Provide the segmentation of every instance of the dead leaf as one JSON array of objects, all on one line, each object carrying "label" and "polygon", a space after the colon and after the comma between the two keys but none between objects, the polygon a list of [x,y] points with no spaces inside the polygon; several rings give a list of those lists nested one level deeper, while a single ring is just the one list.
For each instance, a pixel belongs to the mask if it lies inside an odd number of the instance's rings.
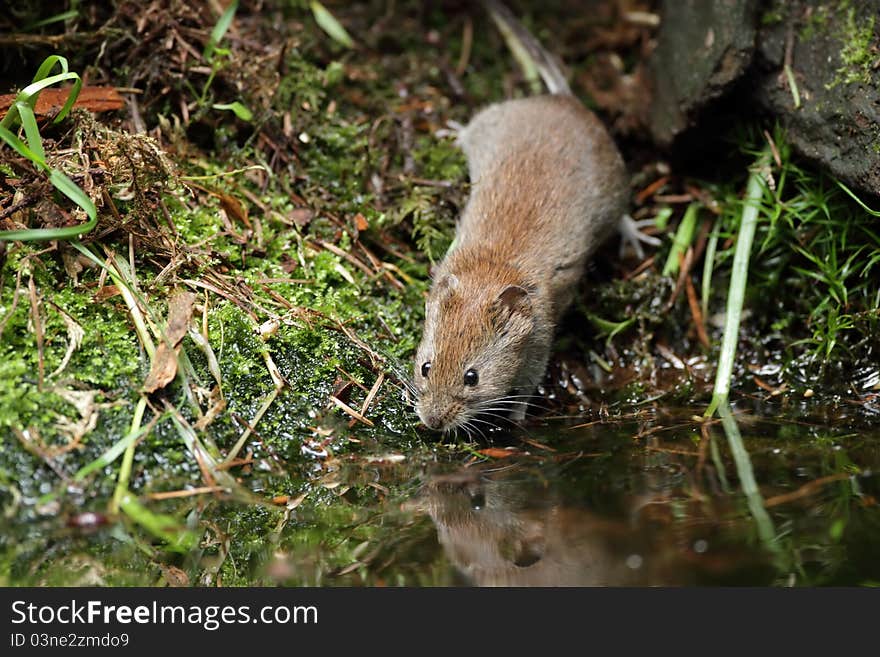
[{"label": "dead leaf", "polygon": [[298,507],[304,500],[308,496],[308,491],[287,502],[286,506],[288,510],[292,510]]},{"label": "dead leaf", "polygon": [[70,404],[75,407],[81,418],[77,421],[67,417],[61,417],[56,423],[56,429],[67,437],[68,443],[63,446],[50,448],[49,451],[54,457],[79,447],[84,436],[96,427],[99,415],[99,409],[94,399],[102,392],[98,390],[77,390],[58,386],[53,388],[53,392]]},{"label": "dead leaf", "polygon": [[226,193],[215,191],[210,192],[215,195],[220,201],[221,205],[227,213],[230,216],[244,224],[249,229],[253,228],[249,220],[247,208],[236,198]]},{"label": "dead leaf", "polygon": [[293,210],[289,213],[289,217],[297,227],[302,228],[309,224],[314,216],[314,213],[309,208],[298,208]]},{"label": "dead leaf", "polygon": [[157,347],[150,371],[143,385],[143,392],[150,394],[161,388],[163,388],[175,378],[177,369],[177,357],[175,349],[167,347],[166,343],[163,342]]},{"label": "dead leaf", "polygon": [[[124,105],[124,100],[115,88],[102,86],[83,86],[72,107],[86,109],[91,112],[103,112],[121,109]],[[40,93],[34,108],[35,115],[44,116],[60,110],[64,105],[70,93],[70,89],[45,89]],[[0,112],[5,113],[16,99],[16,94],[0,95]]]},{"label": "dead leaf", "polygon": [[175,378],[177,369],[177,347],[187,333],[192,317],[195,294],[187,291],[178,291],[169,299],[168,312],[168,320],[163,341],[159,343],[148,375],[144,383],[143,392],[150,393],[163,388]]},{"label": "dead leaf", "polygon": [[193,308],[196,296],[195,293],[187,291],[178,291],[173,295],[169,301],[168,316],[168,324],[165,331],[169,342],[174,346],[178,345],[187,332],[192,318]]},{"label": "dead leaf", "polygon": [[338,576],[342,576],[350,573],[365,565],[367,565],[360,561],[356,561],[349,565],[345,567],[339,571],[336,575]]},{"label": "dead leaf", "polygon": [[94,296],[94,301],[101,302],[107,299],[120,294],[118,286],[114,285],[107,285],[102,287],[97,290]]},{"label": "dead leaf", "polygon": [[215,420],[226,408],[226,401],[222,396],[222,392],[217,385],[211,390],[210,397],[210,405],[204,416],[194,423],[194,428],[200,431],[203,430]]},{"label": "dead leaf", "polygon": [[68,340],[68,347],[64,357],[59,365],[49,376],[50,379],[55,377],[61,373],[66,367],[76,349],[78,349],[84,336],[84,330],[73,318],[54,303],[49,302],[61,316],[67,328]]},{"label": "dead leaf", "polygon": [[281,261],[281,267],[283,271],[287,274],[291,274],[298,268],[299,264],[295,259],[291,257],[287,254],[282,254]]},{"label": "dead leaf", "polygon": [[477,451],[482,455],[492,458],[507,458],[519,454],[519,451],[499,448],[486,448]]},{"label": "dead leaf", "polygon": [[160,564],[165,579],[169,586],[174,587],[189,587],[190,581],[186,572],[174,566]]}]

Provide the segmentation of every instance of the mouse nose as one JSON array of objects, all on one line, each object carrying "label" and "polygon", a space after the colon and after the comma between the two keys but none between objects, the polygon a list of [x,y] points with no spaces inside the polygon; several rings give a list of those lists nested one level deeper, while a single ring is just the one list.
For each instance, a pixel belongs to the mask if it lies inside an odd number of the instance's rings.
[{"label": "mouse nose", "polygon": [[428,415],[424,420],[426,426],[431,429],[438,429],[443,425],[439,417],[435,415]]}]

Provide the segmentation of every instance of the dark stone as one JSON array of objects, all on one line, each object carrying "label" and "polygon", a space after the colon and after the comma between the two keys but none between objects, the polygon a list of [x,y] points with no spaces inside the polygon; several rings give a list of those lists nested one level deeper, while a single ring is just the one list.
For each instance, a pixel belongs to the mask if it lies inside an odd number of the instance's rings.
[{"label": "dark stone", "polygon": [[[777,0],[770,11],[782,19],[761,29],[758,44],[755,99],[760,106],[777,117],[786,129],[790,143],[803,155],[822,164],[836,177],[848,184],[874,194],[880,194],[880,93],[877,67],[879,63],[877,18],[880,5],[877,1],[821,2],[803,0],[787,1]],[[790,66],[800,98],[800,107],[796,109],[794,96],[785,76],[786,43],[790,50]]]},{"label": "dark stone", "polygon": [[698,117],[700,109],[719,96],[746,70],[754,54],[756,0],[664,0],[662,10],[662,20],[652,64],[654,98],[650,118],[650,128],[655,139],[659,144],[668,145]]},{"label": "dark stone", "polygon": [[[687,1],[663,0],[662,24],[652,64],[654,95],[650,126],[655,141],[666,146],[706,117],[700,111],[718,105],[713,102],[735,87],[737,107],[752,106],[777,118],[786,129],[789,141],[801,154],[819,163],[848,185],[880,195],[880,49],[880,4],[875,0],[774,0],[770,1],[730,0]],[[798,108],[784,69],[787,62],[801,100]]]}]

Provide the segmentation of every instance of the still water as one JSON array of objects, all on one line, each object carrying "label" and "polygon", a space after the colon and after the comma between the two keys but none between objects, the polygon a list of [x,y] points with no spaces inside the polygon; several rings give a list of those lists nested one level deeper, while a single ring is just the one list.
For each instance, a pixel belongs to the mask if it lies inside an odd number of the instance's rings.
[{"label": "still water", "polygon": [[367,444],[360,454],[313,465],[311,474],[286,480],[256,467],[238,479],[258,501],[299,480],[299,489],[268,504],[214,495],[198,495],[162,503],[200,533],[199,547],[184,554],[169,554],[119,519],[85,531],[71,522],[76,509],[9,525],[2,544],[10,584],[301,585],[337,586],[452,585],[502,586],[739,585],[803,586],[880,584],[880,426],[868,415],[849,416],[846,408],[793,418],[742,405],[710,423],[703,423],[688,410],[650,410],[611,420],[549,419],[522,432],[493,434],[491,443],[472,445],[430,443],[409,453]]},{"label": "still water", "polygon": [[867,585],[880,583],[880,510],[876,504],[880,485],[880,430],[856,424],[841,414],[833,418],[791,420],[757,415],[743,408],[722,414],[722,419],[707,425],[685,413],[648,413],[632,421],[554,421],[514,441],[506,451],[495,447],[484,451],[492,460],[437,463],[422,473],[418,491],[388,516],[403,532],[419,518],[430,520],[435,539],[423,545],[424,569],[444,573],[437,583],[517,586],[550,585]]}]

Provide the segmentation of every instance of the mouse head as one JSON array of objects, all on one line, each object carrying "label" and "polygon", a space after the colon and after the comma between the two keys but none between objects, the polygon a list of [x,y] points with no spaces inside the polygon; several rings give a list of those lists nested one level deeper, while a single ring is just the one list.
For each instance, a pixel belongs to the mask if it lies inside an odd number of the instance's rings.
[{"label": "mouse head", "polygon": [[502,404],[494,402],[510,394],[522,369],[527,346],[535,326],[532,299],[526,287],[520,285],[462,280],[452,274],[445,274],[436,281],[427,299],[425,327],[414,365],[414,381],[418,396],[416,410],[423,423],[430,428],[447,432],[459,427],[466,427],[479,415],[504,415]]}]

